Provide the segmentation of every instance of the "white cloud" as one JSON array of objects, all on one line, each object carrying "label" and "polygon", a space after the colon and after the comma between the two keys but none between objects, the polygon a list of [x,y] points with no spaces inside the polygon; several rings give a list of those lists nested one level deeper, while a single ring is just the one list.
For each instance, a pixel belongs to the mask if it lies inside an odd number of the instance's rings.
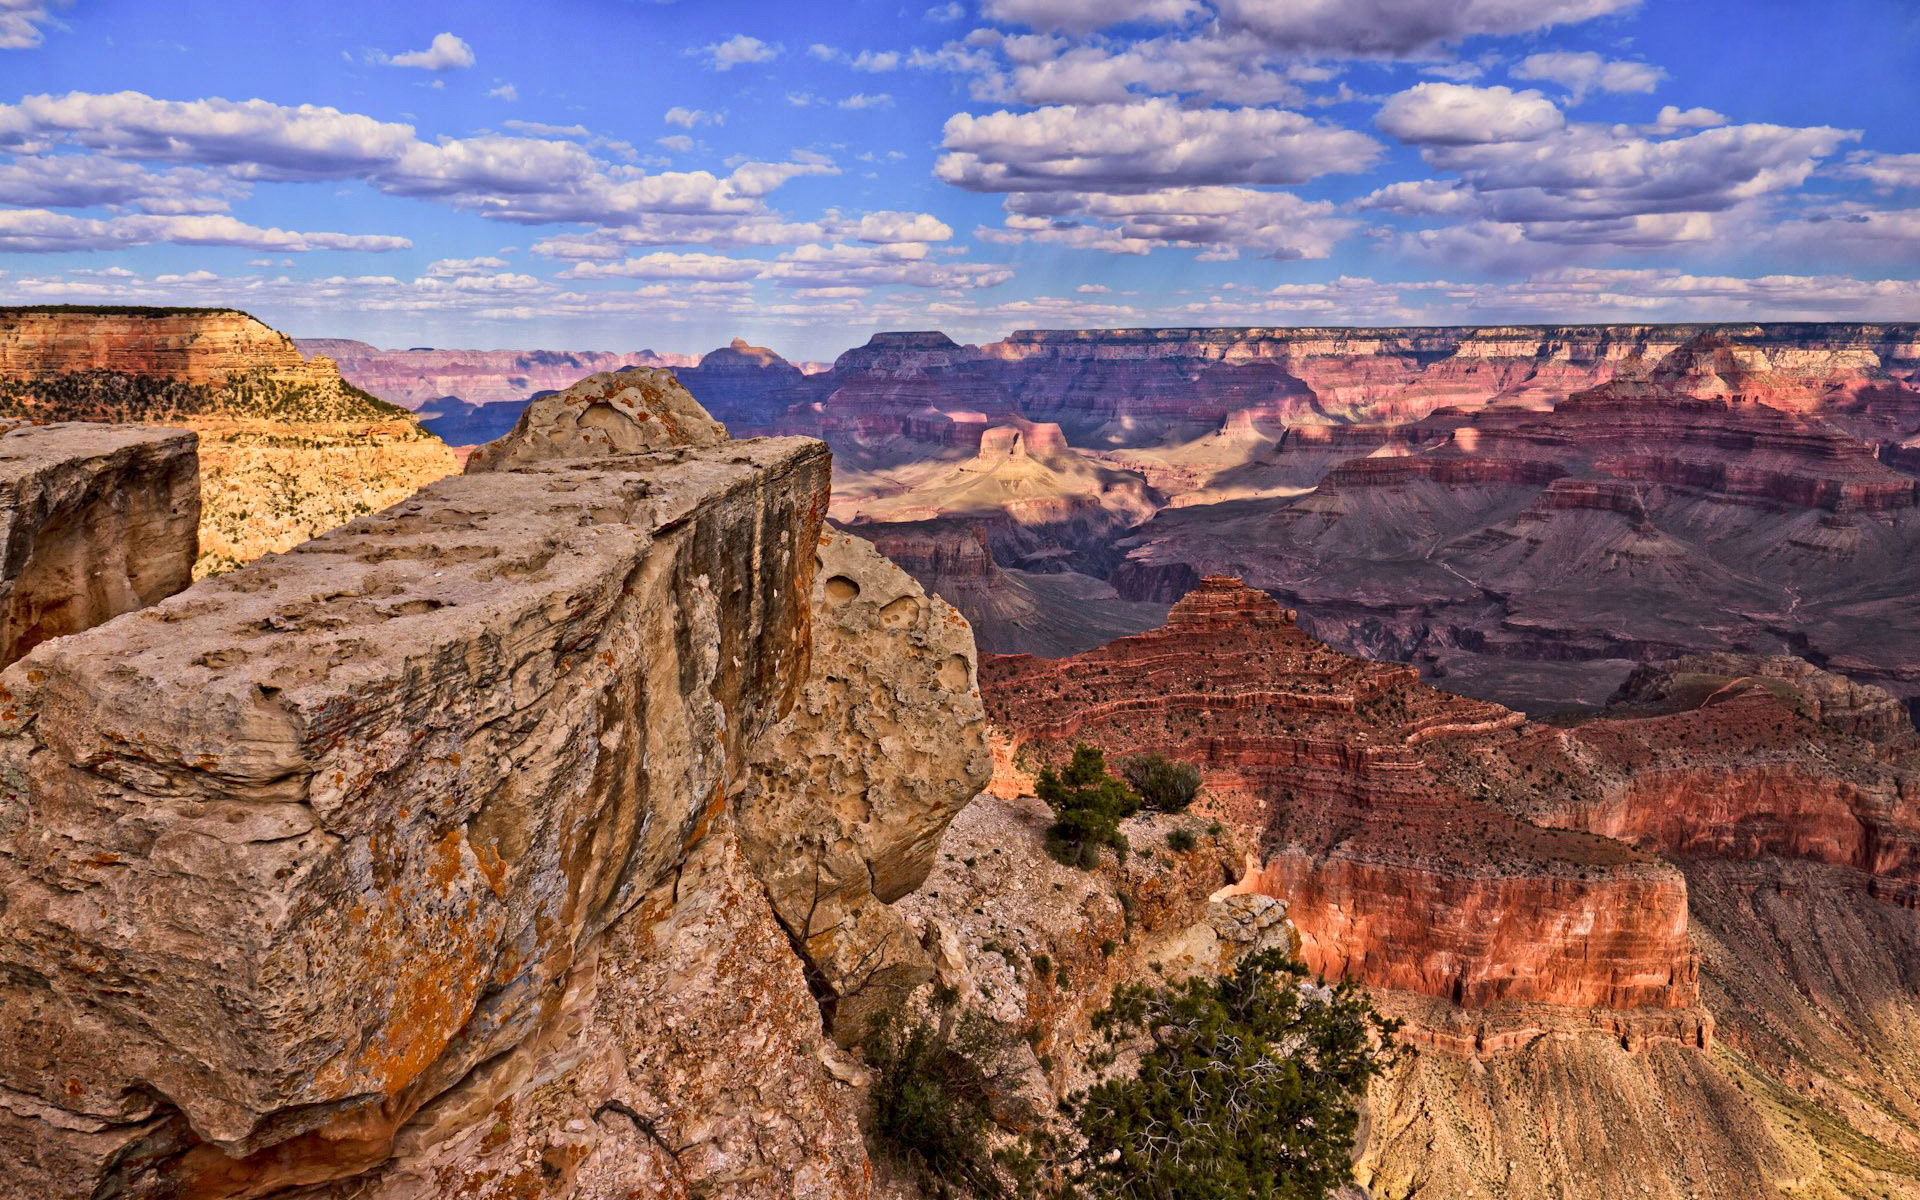
[{"label": "white cloud", "polygon": [[0,0],[0,49],[33,49],[43,44],[43,27],[57,27],[58,23],[51,13],[51,7],[47,0]]},{"label": "white cloud", "polygon": [[1442,82],[1425,82],[1391,97],[1380,109],[1375,120],[1381,129],[1405,142],[1444,145],[1519,142],[1539,139],[1562,128],[1565,120],[1557,107],[1536,90],[1515,91],[1504,86],[1482,87]]},{"label": "white cloud", "polygon": [[937,263],[930,260],[925,243],[910,242],[879,245],[805,244],[781,255],[765,276],[785,286],[803,288],[897,285],[944,289],[970,289],[996,286],[1012,278],[1012,268],[997,264]]},{"label": "white cloud", "polygon": [[99,219],[78,217],[39,209],[0,209],[0,251],[39,252],[110,250],[157,243],[203,246],[226,246],[288,252],[335,250],[384,252],[409,248],[412,243],[404,237],[317,232],[309,233],[254,226],[225,215],[141,215]]},{"label": "white cloud", "polygon": [[487,97],[504,100],[510,102],[516,102],[519,98],[517,86],[512,83],[505,83],[490,89],[487,93]]},{"label": "white cloud", "polygon": [[1659,110],[1653,127],[1655,132],[1674,132],[1695,128],[1709,128],[1726,124],[1728,119],[1722,114],[1704,107],[1695,107],[1683,110],[1673,105],[1666,105]]},{"label": "white cloud", "polygon": [[690,152],[694,146],[694,139],[687,135],[670,135],[655,139],[656,143],[667,149],[681,153]]},{"label": "white cloud", "polygon": [[506,260],[493,256],[482,256],[466,259],[440,259],[430,264],[425,273],[429,278],[456,278],[502,270],[509,266]]},{"label": "white cloud", "polygon": [[864,214],[855,222],[845,228],[845,235],[870,243],[937,242],[951,240],[953,233],[951,226],[929,214],[897,211],[876,211]]},{"label": "white cloud", "polygon": [[1148,93],[1169,93],[1235,104],[1302,103],[1307,97],[1296,78],[1303,69],[1298,63],[1283,71],[1268,61],[1269,56],[1258,41],[1244,34],[1224,37],[1210,34],[1191,38],[1165,37],[1133,42],[1068,45],[1057,39],[1029,36],[1001,39],[997,44],[1011,61],[1005,73],[996,68],[982,76],[982,87],[1033,104],[1121,102]]},{"label": "white cloud", "polygon": [[1470,189],[1456,181],[1422,180],[1397,182],[1382,187],[1355,201],[1355,207],[1390,211],[1408,215],[1455,215],[1477,211],[1481,201]]},{"label": "white cloud", "polygon": [[1667,75],[1665,69],[1642,62],[1604,59],[1595,52],[1552,51],[1532,54],[1521,60],[1513,69],[1512,74],[1519,79],[1548,81],[1560,84],[1568,90],[1574,103],[1580,103],[1590,92],[1627,93],[1651,93]]},{"label": "white cloud", "polygon": [[928,8],[925,13],[926,19],[936,22],[945,23],[957,22],[966,16],[966,8],[956,0],[951,0],[947,3]]},{"label": "white cloud", "polygon": [[1531,32],[1562,24],[1581,22],[1633,8],[1639,0],[1216,0],[1222,23],[1256,33],[1275,47],[1297,53],[1376,57],[1405,57],[1478,35],[1507,35]]},{"label": "white cloud", "polygon": [[703,125],[719,125],[724,124],[726,114],[700,109],[675,106],[668,109],[663,116],[663,121],[667,124],[689,129],[693,129]]},{"label": "white cloud", "polygon": [[1076,294],[1091,295],[1098,295],[1111,294],[1112,289],[1104,285],[1094,284],[1080,284],[1075,289]]},{"label": "white cloud", "polygon": [[433,38],[428,48],[394,55],[385,59],[387,65],[406,68],[414,68],[437,72],[468,68],[474,65],[475,58],[471,48],[465,41],[450,32],[442,32]]},{"label": "white cloud", "polygon": [[899,52],[891,51],[876,52],[863,50],[851,60],[850,64],[854,69],[871,73],[884,73],[894,71],[901,65],[902,56]]},{"label": "white cloud", "polygon": [[1198,0],[984,0],[982,15],[993,20],[1037,29],[1083,32],[1125,23],[1181,24],[1205,11]]},{"label": "white cloud", "polygon": [[737,65],[752,64],[768,61],[781,54],[784,48],[777,44],[770,44],[744,34],[737,34],[730,38],[704,47],[710,66],[715,70],[726,71]]},{"label": "white cloud", "polygon": [[1004,231],[984,231],[988,241],[1033,241],[1122,254],[1143,254],[1165,247],[1199,250],[1201,259],[1234,259],[1244,252],[1281,260],[1326,259],[1335,244],[1357,227],[1358,222],[1336,215],[1333,204],[1323,201],[1308,201],[1287,192],[1267,192],[1234,186],[1172,187],[1138,194],[1051,192],[1012,194],[1005,203],[1009,214]]},{"label": "white cloud", "polygon": [[[133,91],[106,95],[27,96],[15,105],[0,105],[0,148],[35,154],[62,143],[87,146],[115,158],[164,160],[222,169],[234,179],[288,181],[359,178],[388,194],[434,199],[494,220],[522,223],[570,222],[624,226],[656,213],[750,216],[762,209],[762,197],[796,175],[834,173],[830,163],[744,163],[724,178],[705,171],[649,174],[635,167],[608,164],[574,141],[494,135],[421,141],[411,126],[312,105],[288,107],[257,100],[160,101]],[[591,144],[630,153],[632,147],[593,138]]]},{"label": "white cloud", "polygon": [[1363,171],[1377,160],[1381,147],[1369,137],[1285,111],[1253,108],[1185,109],[1168,99],[1156,98],[1127,104],[1050,106],[1023,113],[1000,111],[985,116],[955,115],[945,124],[943,140],[948,153],[939,158],[935,173],[946,182],[975,191],[1095,190],[1144,191],[1173,184],[1292,184],[1332,173]]},{"label": "white cloud", "polygon": [[712,282],[736,282],[750,280],[762,274],[768,265],[757,260],[737,259],[713,254],[658,252],[609,264],[582,262],[560,273],[560,279],[605,279],[610,278],[702,280]]},{"label": "white cloud", "polygon": [[1920,154],[1888,154],[1856,152],[1849,155],[1846,163],[1836,173],[1844,177],[1865,180],[1880,189],[1920,188]]},{"label": "white cloud", "polygon": [[838,101],[837,106],[843,109],[857,110],[892,107],[894,103],[893,97],[887,93],[868,94],[864,93],[855,93]]},{"label": "white cloud", "polygon": [[24,157],[0,167],[0,203],[26,207],[81,208],[101,206],[130,206],[155,215],[224,212],[231,201],[247,193],[246,186],[216,173],[189,167],[156,172],[140,165],[96,155],[77,154],[57,155],[48,154]]}]

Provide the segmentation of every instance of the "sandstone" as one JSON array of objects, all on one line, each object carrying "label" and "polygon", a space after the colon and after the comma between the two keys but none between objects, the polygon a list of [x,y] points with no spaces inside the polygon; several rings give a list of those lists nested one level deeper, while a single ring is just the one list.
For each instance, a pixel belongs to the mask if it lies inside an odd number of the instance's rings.
[{"label": "sandstone", "polygon": [[[792,711],[757,744],[747,780],[731,801],[744,850],[766,887],[776,917],[806,962],[831,1018],[866,993],[869,1004],[911,989],[932,973],[902,918],[889,907],[924,882],[947,825],[991,777],[972,635],[964,618],[860,539],[837,531],[820,539],[813,576],[812,666]],[[852,1037],[861,1034],[857,1017],[845,1025]]]},{"label": "sandstone", "polygon": [[681,447],[709,447],[728,440],[725,428],[711,418],[668,372],[645,367],[589,377],[561,392],[536,398],[524,411],[508,435],[477,448],[467,460],[467,474],[520,469],[541,462],[591,458]]},{"label": "sandstone", "polygon": [[188,586],[197,552],[196,530],[200,515],[199,474],[193,433],[77,423],[13,427],[0,434],[0,633],[0,665],[9,664],[45,640],[85,630],[121,614],[156,602]]},{"label": "sandstone", "polygon": [[8,670],[0,812],[0,961],[3,965],[0,1140],[37,1194],[248,1195],[351,1176],[383,1162],[407,1120],[482,1065],[547,1033],[582,954],[682,867],[743,774],[753,739],[793,705],[806,659],[808,599],[828,458],[814,443],[771,440],[448,479],[397,507],[88,632],[45,643]]}]

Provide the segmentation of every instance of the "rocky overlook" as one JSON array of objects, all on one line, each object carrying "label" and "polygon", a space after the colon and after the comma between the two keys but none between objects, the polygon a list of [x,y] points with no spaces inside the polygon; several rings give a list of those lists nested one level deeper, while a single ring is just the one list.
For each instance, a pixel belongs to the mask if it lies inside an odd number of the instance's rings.
[{"label": "rocky overlook", "polygon": [[[1075,741],[1163,753],[1201,765],[1208,809],[1242,832],[1257,857],[1234,889],[1283,895],[1314,967],[1367,982],[1429,1051],[1375,1088],[1359,1176],[1375,1195],[1473,1196],[1515,1178],[1526,1195],[1780,1196],[1782,1163],[1801,1163],[1823,1186],[1909,1195],[1905,1172],[1920,1145],[1919,1062],[1896,1032],[1919,1018],[1920,924],[1912,906],[1920,773],[1912,727],[1894,697],[1792,659],[1705,655],[1639,669],[1600,717],[1549,726],[1420,684],[1411,668],[1361,661],[1317,643],[1265,593],[1212,576],[1175,603],[1165,627],[1067,659],[989,656],[980,669],[1003,770],[1055,760]],[[1868,1034],[1864,1044],[1824,1023],[1823,1011]],[[1592,1112],[1596,1087],[1622,1106]],[[1561,1159],[1571,1144],[1586,1146],[1582,1167]]]},{"label": "rocky overlook", "polygon": [[[1051,1119],[1067,1090],[1084,1082],[1094,1013],[1117,982],[1225,970],[1251,949],[1298,944],[1280,900],[1215,894],[1242,857],[1233,837],[1180,817],[1138,817],[1135,835],[1170,848],[1086,873],[1046,858],[1033,800],[968,805],[992,772],[973,645],[965,619],[857,538],[824,530],[830,453],[806,438],[730,439],[664,371],[593,376],[529,409],[520,430],[407,500],[291,549],[190,586],[192,437],[109,425],[46,426],[0,436],[17,510],[4,582],[36,626],[14,635],[22,654],[0,683],[0,1156],[19,1195],[328,1198],[710,1196],[861,1200],[919,1194],[871,1149],[862,1121],[871,1076],[854,1044],[870,1019],[924,1010],[934,992],[962,999],[1007,1049],[994,1100],[1013,1133]],[[98,610],[50,604],[77,553],[106,564],[135,537],[141,566]]]}]

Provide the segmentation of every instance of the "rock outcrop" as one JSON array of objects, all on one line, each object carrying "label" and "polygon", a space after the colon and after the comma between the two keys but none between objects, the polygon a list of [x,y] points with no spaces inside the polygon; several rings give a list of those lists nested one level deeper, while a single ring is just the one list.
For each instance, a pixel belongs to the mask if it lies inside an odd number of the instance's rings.
[{"label": "rock outcrop", "polygon": [[967,624],[858,539],[822,532],[830,455],[802,438],[733,442],[669,377],[618,373],[591,380],[533,412],[470,473],[438,482],[400,505],[87,632],[43,642],[0,679],[0,1147],[12,1185],[36,1196],[301,1197],[305,1200],[711,1195],[863,1200],[873,1177],[858,1119],[864,1069],[829,1040],[827,1020],[895,1010],[937,970],[916,929],[891,907],[928,876],[945,827],[991,773]]},{"label": "rock outcrop", "polygon": [[157,602],[187,587],[196,555],[200,503],[195,438],[191,433],[74,423],[9,428],[0,434],[0,666],[8,665],[45,640],[86,630],[121,614]]},{"label": "rock outcrop", "polygon": [[323,386],[338,378],[333,362],[325,357],[305,358],[292,339],[235,309],[162,309],[68,306],[0,308],[0,377],[30,379],[95,372],[167,380],[183,384],[215,387],[259,373],[281,383]]},{"label": "rock outcrop", "polygon": [[666,370],[636,368],[589,377],[560,392],[536,398],[521,414],[513,429],[503,437],[474,449],[464,468],[468,474],[522,469],[544,462],[636,453],[678,447],[711,447],[727,440],[727,433]]},{"label": "rock outcrop", "polygon": [[813,665],[792,712],[758,742],[746,781],[731,801],[744,852],[763,881],[777,918],[804,961],[830,1019],[852,1038],[863,1033],[859,1010],[892,1002],[932,976],[931,965],[901,917],[889,906],[924,883],[946,827],[991,777],[973,640],[966,621],[940,598],[926,596],[912,578],[857,537],[833,532],[821,539],[813,574]]}]

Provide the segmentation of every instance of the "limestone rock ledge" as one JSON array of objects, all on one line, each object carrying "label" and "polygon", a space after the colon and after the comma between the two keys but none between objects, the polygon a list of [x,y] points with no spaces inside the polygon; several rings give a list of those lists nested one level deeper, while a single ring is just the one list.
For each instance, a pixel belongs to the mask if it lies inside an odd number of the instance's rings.
[{"label": "limestone rock ledge", "polygon": [[842,1031],[857,1038],[860,1021],[838,1011],[844,1000],[884,1003],[932,976],[931,968],[903,919],[889,906],[924,883],[947,825],[992,776],[972,636],[966,619],[859,538],[835,532],[821,538],[814,575],[813,666],[795,709],[758,744],[748,779],[732,803],[744,850],[767,887],[775,914],[809,967],[811,984]]},{"label": "limestone rock ledge", "polygon": [[0,1151],[16,1186],[35,1196],[259,1196],[351,1177],[386,1160],[407,1122],[481,1068],[554,1032],[584,963],[605,930],[692,871],[689,853],[719,821],[755,738],[792,706],[807,662],[811,577],[830,464],[824,446],[798,439],[771,439],[444,480],[402,504],[89,632],[44,643],[0,678]]},{"label": "limestone rock ledge", "polygon": [[190,583],[200,511],[199,478],[192,432],[75,423],[13,427],[0,434],[0,666],[12,662],[46,639],[78,632],[182,590]]}]

